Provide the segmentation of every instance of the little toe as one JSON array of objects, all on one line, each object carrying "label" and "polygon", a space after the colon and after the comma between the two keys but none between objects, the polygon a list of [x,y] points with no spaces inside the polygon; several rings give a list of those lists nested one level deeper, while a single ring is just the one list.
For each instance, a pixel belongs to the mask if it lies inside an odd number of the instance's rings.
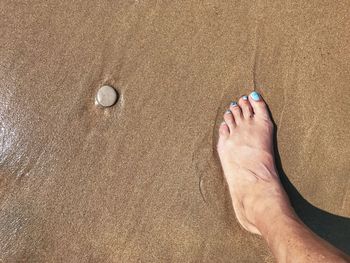
[{"label": "little toe", "polygon": [[230,132],[232,132],[235,126],[235,121],[232,113],[231,110],[226,110],[224,114],[224,120],[229,129]]},{"label": "little toe", "polygon": [[230,107],[230,109],[234,118],[236,124],[238,124],[242,121],[243,117],[242,111],[239,105],[235,102],[231,102]]},{"label": "little toe", "polygon": [[270,118],[266,103],[265,102],[262,97],[258,92],[254,91],[249,95],[249,101],[251,105],[254,112],[254,116],[257,117],[259,117],[270,120]]},{"label": "little toe", "polygon": [[226,122],[222,122],[220,125],[219,129],[219,133],[220,137],[222,137],[227,138],[228,137],[230,133],[228,125],[227,126]]},{"label": "little toe", "polygon": [[239,101],[239,104],[242,110],[243,116],[246,119],[250,119],[254,115],[252,107],[248,99],[248,96],[242,96]]}]

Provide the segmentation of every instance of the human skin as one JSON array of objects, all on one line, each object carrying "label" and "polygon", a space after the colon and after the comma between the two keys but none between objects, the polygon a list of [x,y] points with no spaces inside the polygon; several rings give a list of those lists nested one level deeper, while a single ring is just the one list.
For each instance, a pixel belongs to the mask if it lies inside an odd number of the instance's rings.
[{"label": "human skin", "polygon": [[350,262],[349,257],[316,235],[298,218],[291,205],[287,195],[280,181],[276,167],[273,148],[273,137],[274,127],[265,102],[259,93],[253,92],[248,96],[244,96],[239,99],[238,103],[232,102],[224,115],[224,122],[220,125],[217,149],[231,197],[233,206],[237,219],[244,229],[255,234],[262,235],[278,262]]}]

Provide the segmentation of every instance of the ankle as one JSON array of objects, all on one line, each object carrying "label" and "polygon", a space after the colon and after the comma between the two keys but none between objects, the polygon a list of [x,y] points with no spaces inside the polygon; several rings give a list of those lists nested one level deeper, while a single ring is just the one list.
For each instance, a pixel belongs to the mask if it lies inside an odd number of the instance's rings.
[{"label": "ankle", "polygon": [[259,197],[260,201],[255,203],[254,211],[254,215],[253,219],[255,224],[261,233],[270,231],[270,228],[276,228],[276,225],[282,224],[284,222],[289,220],[300,221],[294,210],[291,205],[288,197],[282,186],[279,181],[270,182],[271,184],[268,195],[266,194],[264,198]]},{"label": "ankle", "polygon": [[276,208],[269,211],[266,211],[265,215],[258,220],[257,221],[257,227],[260,232],[270,246],[278,236],[282,233],[288,233],[287,228],[290,230],[294,228],[297,228],[303,225],[303,224],[299,218],[291,207],[280,207]]}]

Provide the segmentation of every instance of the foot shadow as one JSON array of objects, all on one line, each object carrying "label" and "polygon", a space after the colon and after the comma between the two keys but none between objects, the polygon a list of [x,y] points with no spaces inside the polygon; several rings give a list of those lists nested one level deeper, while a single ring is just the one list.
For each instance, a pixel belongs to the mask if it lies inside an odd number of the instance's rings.
[{"label": "foot shadow", "polygon": [[277,127],[275,122],[273,121],[275,128],[274,141],[276,165],[280,176],[281,181],[297,214],[304,223],[315,233],[348,255],[350,254],[350,218],[340,216],[329,213],[314,206],[307,201],[302,196],[290,181],[284,172],[282,166],[277,144]]}]

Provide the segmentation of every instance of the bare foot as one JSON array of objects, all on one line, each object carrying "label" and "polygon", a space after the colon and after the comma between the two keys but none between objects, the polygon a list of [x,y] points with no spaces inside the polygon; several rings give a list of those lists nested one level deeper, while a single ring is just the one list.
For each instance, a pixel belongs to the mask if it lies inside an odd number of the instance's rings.
[{"label": "bare foot", "polygon": [[273,124],[268,112],[267,107],[260,94],[253,92],[248,96],[244,96],[239,99],[238,103],[232,102],[229,108],[224,115],[224,122],[220,125],[217,149],[228,185],[237,219],[244,228],[250,232],[257,234],[262,234],[258,224],[266,224],[266,222],[273,222],[275,218],[281,215],[290,215],[294,217],[294,213],[291,207],[287,196],[280,182],[275,166],[273,147]]}]

